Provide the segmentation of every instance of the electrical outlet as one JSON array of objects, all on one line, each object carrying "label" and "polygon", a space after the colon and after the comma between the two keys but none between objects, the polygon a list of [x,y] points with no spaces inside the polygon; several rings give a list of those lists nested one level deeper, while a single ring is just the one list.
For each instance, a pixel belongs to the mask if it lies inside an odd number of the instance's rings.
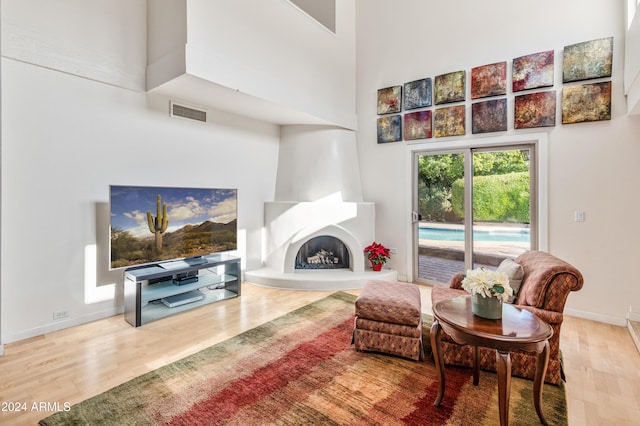
[{"label": "electrical outlet", "polygon": [[575,222],[584,222],[585,220],[585,212],[583,211],[576,210],[574,213],[574,218]]},{"label": "electrical outlet", "polygon": [[398,253],[398,249],[396,248],[390,248],[389,250],[391,254],[396,254]]},{"label": "electrical outlet", "polygon": [[53,318],[54,320],[58,320],[66,318],[70,315],[68,311],[54,311],[53,314]]}]

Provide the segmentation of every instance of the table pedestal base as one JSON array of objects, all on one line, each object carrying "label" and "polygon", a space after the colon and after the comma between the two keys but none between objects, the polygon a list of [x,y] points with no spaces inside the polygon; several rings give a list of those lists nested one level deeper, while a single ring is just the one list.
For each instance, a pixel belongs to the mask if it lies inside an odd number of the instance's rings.
[{"label": "table pedestal base", "polygon": [[[511,378],[511,361],[509,351],[496,350],[496,365],[498,380],[499,414],[501,426],[508,426]],[[544,380],[548,363],[549,355],[549,344],[547,339],[542,343],[542,349],[537,353],[536,372],[534,383],[534,404],[538,417],[543,425],[548,425],[542,411],[542,395]],[[445,389],[445,377],[444,360],[442,355],[441,342],[442,327],[436,319],[432,324],[430,335],[436,368],[439,379],[439,384],[438,393],[435,401],[434,406],[438,407],[443,400]],[[479,377],[478,345],[473,345],[473,385],[479,385]],[[464,340],[457,343],[465,344]]]}]

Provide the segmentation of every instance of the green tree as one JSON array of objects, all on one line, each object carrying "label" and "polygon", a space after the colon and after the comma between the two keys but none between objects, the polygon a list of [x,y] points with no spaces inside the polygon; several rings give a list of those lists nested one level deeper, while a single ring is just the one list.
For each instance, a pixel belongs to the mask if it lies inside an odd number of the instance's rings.
[{"label": "green tree", "polygon": [[[464,177],[464,154],[441,154],[439,155],[425,155],[419,157],[418,173],[419,185],[419,211],[422,216],[434,221],[456,221],[462,219],[453,212],[451,202],[452,194],[451,189],[454,182]],[[528,164],[527,151],[513,150],[506,151],[482,152],[473,154],[473,162],[474,176],[500,175],[528,171]]]},{"label": "green tree", "polygon": [[[529,174],[524,172],[482,176],[474,178],[473,191],[473,211],[474,221],[493,222],[507,222],[530,223],[530,212],[529,195],[530,183]],[[463,217],[464,213],[464,184],[461,178],[452,185],[452,208],[456,215]]]},{"label": "green tree", "polygon": [[474,170],[474,176],[478,176],[499,175],[511,173],[528,171],[528,160],[526,157],[526,151],[511,150],[506,151],[479,153],[474,154],[473,158]]},{"label": "green tree", "polygon": [[445,154],[441,155],[427,155],[419,157],[419,178],[424,183],[427,188],[442,188],[451,187],[452,183],[464,175],[464,158],[462,154]]},{"label": "green tree", "polygon": [[419,213],[425,218],[431,221],[443,221],[451,219],[446,215],[452,211],[450,203],[452,183],[464,175],[464,156],[460,154],[444,154],[442,155],[428,155],[419,157]]}]

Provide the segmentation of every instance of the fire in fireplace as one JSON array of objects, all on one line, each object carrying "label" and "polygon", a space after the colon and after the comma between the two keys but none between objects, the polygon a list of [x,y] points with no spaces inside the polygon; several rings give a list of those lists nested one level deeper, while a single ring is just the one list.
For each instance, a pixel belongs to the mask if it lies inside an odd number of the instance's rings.
[{"label": "fire in fireplace", "polygon": [[337,269],[350,267],[349,252],[345,244],[338,238],[331,236],[319,236],[309,240],[301,246],[296,256],[295,269]]}]

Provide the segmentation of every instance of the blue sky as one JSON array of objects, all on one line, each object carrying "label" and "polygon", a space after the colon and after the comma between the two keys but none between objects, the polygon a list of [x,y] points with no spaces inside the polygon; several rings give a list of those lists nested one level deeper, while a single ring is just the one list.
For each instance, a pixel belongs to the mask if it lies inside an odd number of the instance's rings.
[{"label": "blue sky", "polygon": [[134,236],[139,237],[152,236],[147,226],[147,210],[155,217],[157,213],[156,199],[157,195],[161,195],[161,204],[167,204],[167,213],[169,217],[169,226],[167,232],[172,232],[188,224],[196,225],[208,220],[221,223],[227,223],[237,218],[237,191],[233,189],[174,188],[164,187],[116,186],[112,185],[110,189],[110,203],[111,227],[129,231]]}]

